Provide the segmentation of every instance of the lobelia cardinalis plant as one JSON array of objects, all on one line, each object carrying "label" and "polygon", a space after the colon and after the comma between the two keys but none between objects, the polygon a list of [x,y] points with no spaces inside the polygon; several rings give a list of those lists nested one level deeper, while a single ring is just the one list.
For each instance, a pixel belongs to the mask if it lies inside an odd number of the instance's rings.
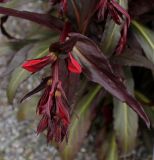
[{"label": "lobelia cardinalis plant", "polygon": [[[15,49],[17,53],[10,64],[5,74],[13,71],[8,88],[8,98],[11,103],[16,91],[20,83],[30,76],[37,76],[35,73],[43,70],[47,75],[36,88],[25,95],[21,100],[21,102],[34,94],[43,90],[43,93],[38,103],[36,111],[41,118],[37,128],[37,133],[45,132],[47,138],[47,142],[55,141],[61,150],[60,153],[63,159],[74,159],[89,131],[98,133],[95,144],[98,158],[107,160],[114,159],[119,159],[120,155],[124,156],[131,152],[135,147],[135,143],[139,126],[138,121],[138,115],[150,129],[150,120],[153,126],[152,107],[144,110],[143,107],[152,104],[151,99],[147,100],[146,94],[144,95],[142,88],[139,87],[137,92],[135,87],[136,78],[131,74],[135,72],[132,66],[137,66],[147,68],[153,71],[154,68],[152,55],[154,52],[154,35],[152,31],[135,20],[142,21],[142,17],[145,13],[137,15],[132,6],[134,2],[126,0],[92,0],[49,0],[48,5],[50,9],[47,13],[39,13],[24,11],[20,11],[6,7],[13,2],[13,0],[0,7],[0,14],[5,15],[1,17],[1,31],[11,42],[20,46],[19,48]],[[33,36],[22,40],[16,38],[9,34],[4,25],[10,15],[16,17],[34,22],[49,29],[39,29],[39,34],[38,38],[34,38],[38,33],[34,32]],[[42,45],[46,49],[35,55],[31,52],[35,49],[37,50]],[[18,54],[21,54],[22,59],[17,61]],[[148,5],[147,14],[152,10]],[[130,19],[129,11],[132,14]],[[16,77],[20,74],[20,79]],[[9,1],[0,1],[3,3]],[[149,19],[148,23],[152,22]]]}]

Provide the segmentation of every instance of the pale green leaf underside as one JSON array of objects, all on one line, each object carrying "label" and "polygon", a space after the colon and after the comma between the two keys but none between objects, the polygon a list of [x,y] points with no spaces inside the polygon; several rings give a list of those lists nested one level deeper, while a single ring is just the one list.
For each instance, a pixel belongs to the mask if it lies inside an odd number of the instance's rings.
[{"label": "pale green leaf underside", "polygon": [[151,30],[141,24],[136,21],[132,21],[132,26],[133,32],[136,38],[140,44],[144,51],[147,58],[154,63],[154,31]]},{"label": "pale green leaf underside", "polygon": [[[138,124],[138,117],[137,115],[127,104],[120,101],[116,99],[114,99],[114,128],[117,138],[118,141],[123,154],[126,154],[133,150],[135,146],[135,142],[137,134]],[[134,84],[130,74],[130,72],[126,72],[127,82],[126,84],[128,89],[133,93]]]}]

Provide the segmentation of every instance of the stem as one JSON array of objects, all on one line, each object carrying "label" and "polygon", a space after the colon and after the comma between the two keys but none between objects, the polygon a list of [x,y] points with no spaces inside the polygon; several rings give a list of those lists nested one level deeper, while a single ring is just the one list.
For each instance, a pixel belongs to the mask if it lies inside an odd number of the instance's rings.
[{"label": "stem", "polygon": [[61,32],[63,27],[63,22],[59,19],[53,16],[46,14],[37,13],[33,12],[24,11],[20,11],[13,9],[2,7],[0,7],[0,14],[9,15],[7,16],[12,16],[24,19],[29,20],[33,22],[37,23],[43,26],[45,26],[58,32]]}]

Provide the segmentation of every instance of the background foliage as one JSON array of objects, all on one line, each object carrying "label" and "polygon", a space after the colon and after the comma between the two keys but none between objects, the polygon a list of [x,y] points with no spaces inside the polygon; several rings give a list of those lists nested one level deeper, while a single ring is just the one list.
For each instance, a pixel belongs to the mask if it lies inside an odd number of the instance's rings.
[{"label": "background foliage", "polygon": [[[45,70],[38,74],[32,75],[22,68],[21,65],[26,59],[34,59],[42,57],[48,54],[50,45],[59,40],[59,32],[62,28],[62,24],[68,19],[74,27],[74,31],[86,35],[89,39],[81,37],[72,34],[70,37],[77,36],[78,41],[72,53],[86,72],[80,75],[71,74],[65,78],[66,68],[61,67],[64,73],[61,76],[66,89],[70,86],[72,87],[67,94],[68,98],[71,103],[71,123],[69,129],[69,136],[68,143],[54,144],[60,151],[61,159],[68,160],[74,159],[84,142],[84,140],[92,135],[94,139],[93,142],[94,150],[97,154],[98,159],[102,160],[123,159],[131,157],[141,142],[149,148],[149,153],[152,153],[153,143],[153,138],[150,136],[153,134],[154,118],[153,100],[154,96],[153,90],[154,86],[153,80],[154,60],[154,3],[150,0],[123,1],[118,0],[119,5],[127,10],[131,17],[131,24],[128,31],[127,42],[125,47],[121,54],[116,54],[115,51],[121,37],[122,26],[124,22],[120,25],[116,23],[109,17],[102,21],[97,20],[97,14],[93,13],[95,9],[94,7],[98,1],[91,2],[89,0],[85,2],[78,0],[72,0],[68,1],[68,11],[64,18],[59,18],[59,10],[57,11],[58,5],[52,8],[48,1],[43,1],[44,9],[44,13],[40,13],[20,12],[3,8],[4,7],[22,10],[21,6],[24,6],[25,1],[21,0],[13,0],[7,3],[1,3],[0,11],[1,17],[1,31],[7,37],[5,41],[0,40],[0,56],[5,55],[10,58],[10,62],[6,71],[4,72],[3,76],[9,76],[10,80],[8,85],[7,92],[8,101],[12,104],[17,91],[18,87],[26,80],[30,77],[34,86],[36,86],[35,83],[40,76],[45,77],[49,72],[49,68],[45,68]],[[3,15],[13,16],[23,19],[27,19],[36,23],[29,23],[29,28],[27,33],[23,36],[14,34],[8,28],[7,24],[10,18]],[[29,100],[25,101],[20,108],[18,115],[19,120],[23,120],[30,117],[34,118],[35,112],[34,108],[39,98],[34,96]],[[149,118],[151,126],[150,130],[138,116],[139,114],[148,125],[146,116],[142,112],[139,105],[127,95],[127,93],[123,88],[123,82],[128,91],[140,102]],[[108,65],[109,62],[115,74],[112,74],[111,70]],[[115,79],[118,77],[122,79],[122,83]],[[103,57],[98,54],[103,52]],[[104,75],[108,78],[102,78]],[[83,61],[82,57],[86,57]]]}]

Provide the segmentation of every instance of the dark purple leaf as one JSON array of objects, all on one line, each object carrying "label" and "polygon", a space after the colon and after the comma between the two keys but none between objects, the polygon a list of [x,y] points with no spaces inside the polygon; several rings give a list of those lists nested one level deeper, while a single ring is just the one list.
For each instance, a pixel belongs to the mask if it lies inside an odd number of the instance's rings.
[{"label": "dark purple leaf", "polygon": [[48,14],[37,13],[33,12],[25,11],[20,11],[13,9],[2,7],[0,7],[0,14],[9,15],[7,16],[12,16],[24,19],[29,20],[31,21],[47,27],[56,31],[61,32],[63,27],[63,22],[59,19],[55,17]]},{"label": "dark purple leaf", "polygon": [[12,0],[0,0],[0,3],[5,3],[10,1]]},{"label": "dark purple leaf", "polygon": [[113,64],[117,64],[125,66],[134,66],[143,67],[154,71],[154,64],[145,57],[143,55],[139,54],[136,53],[138,52],[134,49],[126,49],[123,54],[118,56],[116,55],[112,57],[111,56],[111,61]]},{"label": "dark purple leaf", "polygon": [[25,95],[20,101],[21,103],[23,101],[34,94],[35,94],[40,91],[44,89],[47,83],[47,81],[51,78],[48,77],[44,79],[43,79],[41,83],[34,89]]},{"label": "dark purple leaf", "polygon": [[109,92],[114,96],[123,102],[126,102],[134,111],[138,113],[140,117],[144,120],[148,127],[150,126],[150,123],[148,118],[142,107],[138,101],[128,92],[119,75],[115,75],[111,66],[109,62],[95,43],[86,37],[80,34],[75,33],[71,33],[70,35],[70,39],[72,38],[77,39],[78,37],[78,40],[72,51],[73,55],[78,61],[82,67],[85,74],[89,79],[101,85],[102,86]]},{"label": "dark purple leaf", "polygon": [[14,37],[9,34],[6,30],[4,26],[5,23],[7,22],[8,16],[5,16],[1,17],[0,25],[1,31],[3,35],[10,39],[14,39]]}]

